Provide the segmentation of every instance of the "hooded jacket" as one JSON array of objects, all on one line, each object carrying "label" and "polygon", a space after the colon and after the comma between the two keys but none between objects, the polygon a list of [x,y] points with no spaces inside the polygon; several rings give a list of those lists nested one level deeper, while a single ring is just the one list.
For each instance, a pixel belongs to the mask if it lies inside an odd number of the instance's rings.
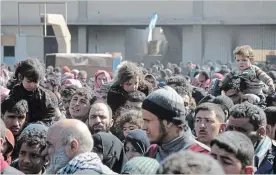
[{"label": "hooded jacket", "polygon": [[128,133],[128,134],[125,139],[124,146],[129,142],[130,142],[139,153],[143,155],[144,154],[145,154],[147,150],[148,150],[150,146],[150,142],[145,131],[144,131],[140,129],[136,129]]},{"label": "hooded jacket", "polygon": [[94,145],[93,151],[98,153],[102,154],[102,160],[103,164],[104,164],[112,170],[117,173],[120,173],[122,168],[127,161],[127,157],[126,157],[124,148],[122,143],[117,137],[110,133],[103,132],[99,132],[99,133],[93,135]]}]

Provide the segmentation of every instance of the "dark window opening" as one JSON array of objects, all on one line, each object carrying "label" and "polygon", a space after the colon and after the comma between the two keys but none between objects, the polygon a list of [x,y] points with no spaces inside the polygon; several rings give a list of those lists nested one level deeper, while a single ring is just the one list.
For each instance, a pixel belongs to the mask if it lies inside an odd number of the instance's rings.
[{"label": "dark window opening", "polygon": [[15,46],[5,46],[3,47],[4,57],[14,57],[15,55]]}]

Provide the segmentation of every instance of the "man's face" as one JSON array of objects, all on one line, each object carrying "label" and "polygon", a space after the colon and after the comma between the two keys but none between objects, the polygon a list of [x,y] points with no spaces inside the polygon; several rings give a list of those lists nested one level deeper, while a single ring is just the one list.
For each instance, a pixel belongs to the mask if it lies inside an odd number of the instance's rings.
[{"label": "man's face", "polygon": [[5,124],[8,129],[12,132],[15,137],[19,135],[21,132],[25,124],[26,120],[26,114],[22,115],[23,116],[19,115],[18,115],[14,113],[9,113],[11,112],[6,111],[3,118]]},{"label": "man's face", "polygon": [[137,76],[135,77],[134,77],[128,81],[123,84],[123,87],[126,92],[133,92],[137,90],[138,90],[139,84],[139,77]]},{"label": "man's face", "polygon": [[106,81],[107,83],[107,78],[104,73],[102,73],[98,75],[96,80],[97,82],[97,84],[100,88],[101,86],[101,85],[105,83]]},{"label": "man's face", "polygon": [[234,153],[230,153],[221,148],[214,144],[211,148],[211,156],[219,162],[223,168],[226,174],[243,174],[242,166],[241,162],[237,159]]},{"label": "man's face", "polygon": [[258,140],[258,136],[255,130],[254,131],[254,126],[249,122],[249,118],[235,118],[232,116],[230,116],[228,122],[227,127],[227,131],[237,131],[242,133],[248,136],[251,140],[253,144]]},{"label": "man's face", "polygon": [[240,70],[245,70],[251,66],[251,63],[249,58],[247,57],[242,56],[240,55],[236,55],[236,60],[237,68]]},{"label": "man's face", "polygon": [[196,114],[195,119],[195,127],[196,135],[199,141],[207,145],[209,145],[212,139],[217,136],[220,132],[222,124],[221,126],[221,124],[217,118],[215,113],[214,111],[202,110],[201,110]]},{"label": "man's face", "polygon": [[30,80],[25,77],[24,77],[22,81],[22,82],[24,89],[26,89],[28,91],[32,91],[38,88],[39,86],[39,81],[35,82],[30,81]]},{"label": "man's face", "polygon": [[21,146],[19,153],[19,160],[18,162],[19,170],[26,174],[36,174],[40,173],[42,169],[44,164],[44,160],[41,155],[41,149],[40,144],[36,144],[32,146],[30,146],[25,143],[24,142]]},{"label": "man's face", "polygon": [[70,97],[62,97],[62,101],[64,108],[65,109],[67,114],[70,114],[69,109],[70,104],[72,97],[73,96],[68,96]]},{"label": "man's face", "polygon": [[113,124],[113,121],[112,116],[110,116],[108,109],[106,105],[102,103],[97,103],[93,105],[92,106],[90,110],[89,117],[89,128],[91,132],[91,134],[94,134],[101,131],[108,132]]},{"label": "man's face", "polygon": [[150,83],[153,87],[156,87],[156,84],[154,79],[149,77],[148,77],[144,79],[146,80],[146,81]]},{"label": "man's face", "polygon": [[162,124],[155,115],[148,111],[143,109],[143,119],[144,121],[142,129],[146,131],[148,137],[151,143],[155,143],[162,144],[162,141],[167,134],[167,132],[163,125]]},{"label": "man's face", "polygon": [[89,113],[90,107],[90,103],[88,99],[84,96],[81,96],[77,94],[75,94],[72,98],[71,103],[70,101],[69,111],[72,117],[76,119],[83,120],[87,119]]},{"label": "man's face", "polygon": [[55,174],[69,162],[70,160],[67,153],[66,152],[66,146],[68,145],[63,145],[61,139],[61,135],[58,133],[62,132],[58,129],[56,128],[48,131],[46,140],[47,146],[45,150],[47,156],[46,159],[50,162],[46,170],[46,173],[49,174]]}]

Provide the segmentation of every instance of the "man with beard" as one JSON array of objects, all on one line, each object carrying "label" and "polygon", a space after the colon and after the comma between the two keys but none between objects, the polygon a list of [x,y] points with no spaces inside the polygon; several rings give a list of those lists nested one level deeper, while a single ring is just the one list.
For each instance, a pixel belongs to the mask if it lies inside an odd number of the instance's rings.
[{"label": "man with beard", "polygon": [[276,159],[276,143],[266,135],[266,131],[267,121],[265,113],[262,109],[248,102],[244,102],[236,105],[231,108],[227,126],[227,130],[232,131],[236,131],[240,132],[244,134],[250,138],[254,146],[255,152],[254,161],[254,165],[257,170],[254,174],[274,174],[276,171],[276,167],[275,163]]},{"label": "man with beard", "polygon": [[47,158],[50,162],[50,163],[46,170],[46,174],[116,174],[106,166],[102,164],[101,160],[96,153],[90,152],[93,148],[94,143],[91,135],[88,128],[84,123],[79,120],[73,119],[66,119],[57,122],[50,126],[49,130],[47,134],[46,142],[47,146],[44,152],[46,152]]},{"label": "man with beard", "polygon": [[151,149],[144,155],[156,159],[160,162],[173,153],[188,149],[197,152],[205,153],[209,153],[209,148],[205,145],[197,141],[193,136],[190,130],[186,121],[185,108],[183,100],[181,96],[177,94],[175,90],[167,86],[157,90],[148,95],[148,96],[144,101],[142,106],[143,110],[143,119],[144,121],[143,128],[146,132],[151,143],[156,143],[158,146],[155,147],[155,149]]},{"label": "man with beard", "polygon": [[112,127],[113,123],[112,115],[112,111],[110,107],[105,102],[101,101],[96,101],[91,107],[88,120],[88,126],[91,133],[92,134],[94,134],[100,132],[109,132],[111,127]]}]

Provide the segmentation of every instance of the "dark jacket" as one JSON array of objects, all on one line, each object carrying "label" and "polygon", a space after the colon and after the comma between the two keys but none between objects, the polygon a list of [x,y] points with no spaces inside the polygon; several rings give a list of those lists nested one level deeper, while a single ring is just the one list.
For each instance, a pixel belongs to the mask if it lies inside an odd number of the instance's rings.
[{"label": "dark jacket", "polygon": [[33,123],[39,121],[43,121],[46,125],[50,125],[52,123],[53,119],[55,116],[55,109],[52,102],[51,98],[46,89],[40,87],[32,92],[25,90],[22,84],[17,84],[19,85],[14,86],[12,90],[10,92],[10,98],[12,98],[18,101],[23,99],[27,101],[28,103],[29,110],[28,115],[28,123]]},{"label": "dark jacket", "polygon": [[96,152],[102,154],[102,160],[103,164],[110,168],[113,171],[117,173],[120,173],[122,168],[127,161],[127,157],[126,157],[124,148],[123,144],[117,137],[110,133],[103,132],[99,132],[99,133],[93,135],[94,145],[93,152]]},{"label": "dark jacket", "polygon": [[[129,92],[127,92],[120,86],[113,85],[109,90],[107,96],[107,103],[111,108],[114,115],[118,108],[125,105],[127,98],[126,100],[127,94]],[[138,90],[143,93],[147,96],[152,90],[151,86],[149,84],[145,84],[138,87]]]}]

